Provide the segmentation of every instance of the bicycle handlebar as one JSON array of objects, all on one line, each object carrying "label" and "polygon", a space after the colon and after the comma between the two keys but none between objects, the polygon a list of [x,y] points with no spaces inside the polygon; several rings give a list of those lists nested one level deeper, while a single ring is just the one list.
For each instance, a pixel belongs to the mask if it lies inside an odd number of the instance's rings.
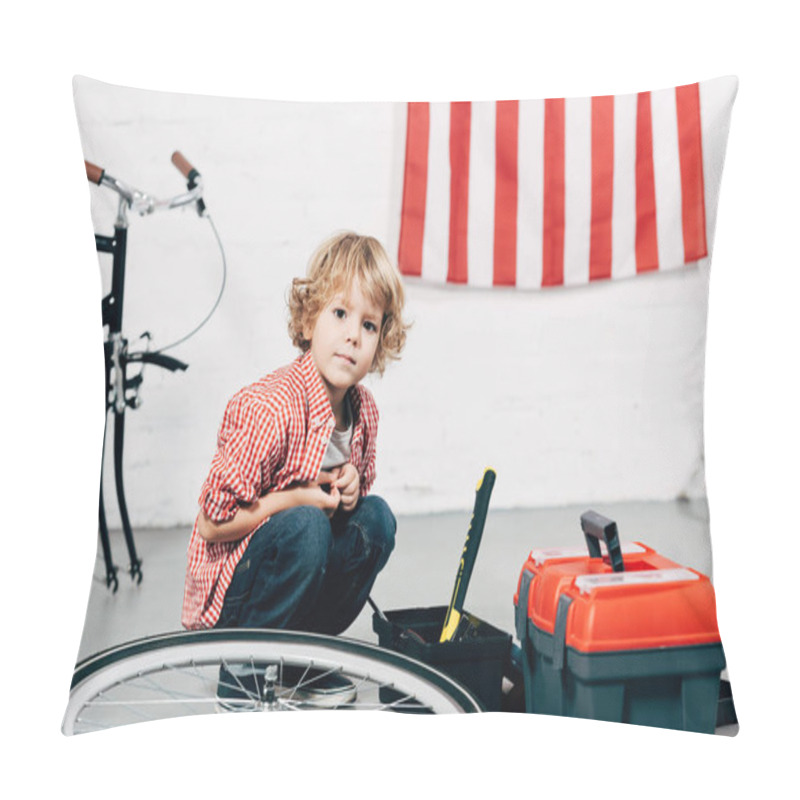
[{"label": "bicycle handlebar", "polygon": [[88,180],[100,186],[104,186],[113,190],[120,196],[127,206],[143,216],[162,208],[169,209],[193,203],[197,203],[199,214],[203,215],[205,208],[202,198],[203,188],[199,173],[178,150],[172,154],[172,162],[188,181],[188,191],[184,193],[163,201],[127,185],[120,180],[107,174],[104,169],[86,160],[85,167]]}]

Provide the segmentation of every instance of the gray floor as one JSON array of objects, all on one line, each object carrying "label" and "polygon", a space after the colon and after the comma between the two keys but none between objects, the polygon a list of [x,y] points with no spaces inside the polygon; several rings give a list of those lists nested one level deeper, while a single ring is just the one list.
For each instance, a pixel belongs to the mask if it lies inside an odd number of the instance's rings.
[{"label": "gray floor", "polygon": [[[180,615],[189,528],[135,530],[136,547],[143,562],[143,581],[136,586],[125,572],[127,556],[121,532],[112,532],[112,550],[120,571],[119,589],[115,594],[105,587],[105,568],[99,551],[78,659],[110,646],[144,636],[180,629]],[[513,598],[521,568],[530,550],[539,547],[580,546],[583,542],[579,519],[586,506],[498,511],[490,510],[465,605],[471,613],[510,633],[514,628]],[[399,517],[396,549],[373,590],[372,597],[382,610],[443,605],[449,601],[470,518],[469,512]],[[705,500],[597,505],[594,509],[617,521],[621,540],[645,543],[672,560],[711,575],[712,567],[708,531],[708,509]],[[372,612],[368,606],[344,635],[374,643],[378,640],[371,627]]]}]

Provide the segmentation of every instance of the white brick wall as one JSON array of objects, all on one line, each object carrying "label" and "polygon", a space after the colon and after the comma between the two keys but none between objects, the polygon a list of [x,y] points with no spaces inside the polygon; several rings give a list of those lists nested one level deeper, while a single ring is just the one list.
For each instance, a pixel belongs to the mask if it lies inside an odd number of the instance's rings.
[{"label": "white brick wall", "polygon": [[[408,283],[408,317],[414,324],[402,362],[390,366],[383,379],[367,379],[382,409],[377,490],[401,513],[471,507],[475,484],[487,464],[499,471],[493,502],[495,508],[636,499],[663,499],[704,493],[702,407],[708,266],[581,288],[533,292],[437,288]],[[125,90],[79,79],[75,96],[86,157],[117,177],[163,198],[182,191],[181,178],[168,159],[179,148],[203,174],[208,207],[222,236],[228,261],[227,287],[219,310],[200,333],[169,353],[190,363],[188,372],[172,374],[150,367],[145,374],[141,409],[127,414],[125,477],[129,509],[134,525],[187,524],[195,515],[197,494],[213,452],[216,431],[226,400],[239,387],[294,356],[285,331],[285,292],[293,276],[302,272],[315,245],[334,230],[348,228],[379,237],[393,256],[397,249],[405,118],[402,104],[316,105],[204,98]],[[203,317],[215,299],[221,276],[220,256],[208,223],[185,210],[131,221],[124,330],[131,341],[148,329],[156,349],[183,335]],[[116,207],[109,193],[90,186],[94,222],[101,232],[110,232]],[[110,524],[117,524],[110,466],[106,466],[106,498]],[[102,256],[103,293],[108,290],[109,256]],[[103,362],[98,338],[98,371]]]}]

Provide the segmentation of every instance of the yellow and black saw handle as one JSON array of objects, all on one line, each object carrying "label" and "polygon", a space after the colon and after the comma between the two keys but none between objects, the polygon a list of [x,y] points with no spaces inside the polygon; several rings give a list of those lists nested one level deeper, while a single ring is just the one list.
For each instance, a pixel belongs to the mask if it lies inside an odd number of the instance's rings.
[{"label": "yellow and black saw handle", "polygon": [[462,553],[450,604],[448,608],[439,642],[451,641],[457,631],[463,610],[465,596],[482,536],[490,499],[496,476],[495,470],[487,467],[476,489],[475,504],[467,536]]}]

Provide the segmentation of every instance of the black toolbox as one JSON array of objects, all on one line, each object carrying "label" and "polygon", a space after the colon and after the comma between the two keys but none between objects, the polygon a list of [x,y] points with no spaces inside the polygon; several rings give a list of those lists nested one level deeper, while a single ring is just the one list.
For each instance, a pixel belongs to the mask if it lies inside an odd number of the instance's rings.
[{"label": "black toolbox", "polygon": [[[442,643],[439,641],[447,610],[445,606],[386,611],[383,619],[378,613],[373,614],[373,630],[378,634],[379,645],[403,654],[439,669],[460,683],[478,699],[486,711],[500,711],[503,704],[502,686],[504,672],[509,664],[512,636],[464,611],[463,616],[469,620],[468,632],[462,639]],[[381,699],[389,703],[391,690],[383,689]]]}]

